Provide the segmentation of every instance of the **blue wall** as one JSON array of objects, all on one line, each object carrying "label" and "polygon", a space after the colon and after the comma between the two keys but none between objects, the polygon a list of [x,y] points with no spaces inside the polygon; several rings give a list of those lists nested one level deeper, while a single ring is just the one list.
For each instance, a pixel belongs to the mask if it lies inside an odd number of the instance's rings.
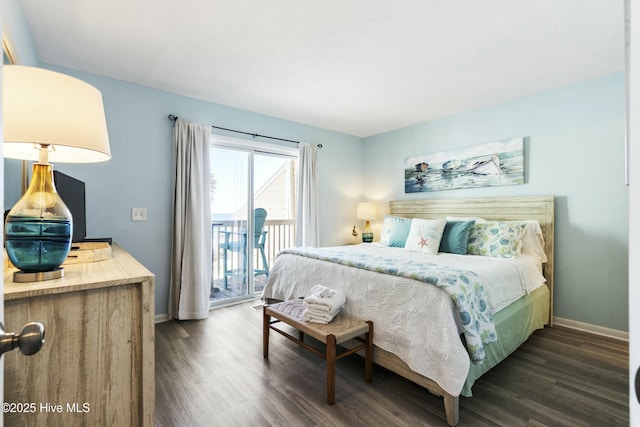
[{"label": "blue wall", "polygon": [[3,19],[2,24],[5,25],[1,28],[9,38],[18,60],[21,65],[37,66],[38,64],[35,47],[27,20],[20,0],[3,0],[0,7]]},{"label": "blue wall", "polygon": [[[8,38],[17,60],[22,65],[35,66],[39,66],[35,48],[30,29],[24,13],[22,5],[20,0],[2,0],[0,3],[0,9],[2,17],[0,24],[3,24],[2,30]],[[12,177],[19,177],[21,173],[21,161],[9,159],[4,162],[4,176],[7,183],[4,187],[5,196],[5,200],[13,201],[13,203],[5,204],[5,208],[10,208],[21,195],[21,181],[14,179],[6,179]]]},{"label": "blue wall", "polygon": [[[382,208],[392,199],[474,197],[524,195],[552,195],[556,196],[555,259],[555,316],[621,330],[628,331],[628,235],[628,190],[624,180],[625,93],[624,75],[619,73],[590,81],[518,99],[495,106],[413,126],[365,139],[365,193],[378,200]],[[525,137],[525,185],[422,193],[404,194],[403,164],[406,157],[466,147],[513,137]]]}]

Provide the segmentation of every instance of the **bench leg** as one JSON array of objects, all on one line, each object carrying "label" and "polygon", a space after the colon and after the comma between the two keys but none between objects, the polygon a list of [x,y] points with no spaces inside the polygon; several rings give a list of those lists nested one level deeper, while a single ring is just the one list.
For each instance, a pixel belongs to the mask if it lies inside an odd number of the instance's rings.
[{"label": "bench leg", "polygon": [[334,335],[328,335],[326,345],[326,354],[327,376],[326,387],[327,385],[327,403],[332,406],[335,402],[335,381],[336,359],[336,339]]},{"label": "bench leg", "polygon": [[367,346],[365,350],[365,378],[367,382],[372,382],[373,366],[373,321],[367,321],[369,327],[369,331],[365,335],[365,339]]},{"label": "bench leg", "polygon": [[263,306],[263,356],[266,360],[268,358],[269,344],[269,327],[271,320],[271,316],[266,313],[266,306]]}]

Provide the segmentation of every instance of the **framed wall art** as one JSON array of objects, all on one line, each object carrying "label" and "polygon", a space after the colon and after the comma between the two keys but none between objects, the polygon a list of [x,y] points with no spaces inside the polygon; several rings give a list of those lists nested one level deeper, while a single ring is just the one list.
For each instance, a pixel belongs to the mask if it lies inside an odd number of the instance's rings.
[{"label": "framed wall art", "polygon": [[405,162],[405,193],[436,191],[478,187],[524,184],[524,137],[508,139],[451,151],[408,157]]}]

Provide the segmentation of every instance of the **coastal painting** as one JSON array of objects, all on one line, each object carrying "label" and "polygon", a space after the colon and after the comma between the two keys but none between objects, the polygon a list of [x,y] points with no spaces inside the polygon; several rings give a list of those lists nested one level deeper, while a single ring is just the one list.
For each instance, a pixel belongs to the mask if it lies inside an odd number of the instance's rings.
[{"label": "coastal painting", "polygon": [[507,140],[498,141],[456,150],[410,157],[405,160],[405,193],[426,192],[478,187],[524,184],[524,138],[515,138]]}]

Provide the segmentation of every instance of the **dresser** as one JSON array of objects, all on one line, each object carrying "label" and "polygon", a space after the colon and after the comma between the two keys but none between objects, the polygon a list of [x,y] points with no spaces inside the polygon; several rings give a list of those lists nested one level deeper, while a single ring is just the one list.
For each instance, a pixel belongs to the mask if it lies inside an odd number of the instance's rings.
[{"label": "dresser", "polygon": [[31,321],[42,322],[45,327],[45,343],[39,353],[31,356],[20,355],[18,349],[4,354],[4,402],[22,404],[14,407],[25,412],[4,414],[4,424],[8,426],[154,426],[155,381],[154,336],[154,275],[122,248],[114,243],[111,258],[104,261],[66,265],[64,278],[40,282],[14,283],[12,279],[13,269],[5,269],[4,282],[5,316],[5,331],[19,333],[23,325]]}]

